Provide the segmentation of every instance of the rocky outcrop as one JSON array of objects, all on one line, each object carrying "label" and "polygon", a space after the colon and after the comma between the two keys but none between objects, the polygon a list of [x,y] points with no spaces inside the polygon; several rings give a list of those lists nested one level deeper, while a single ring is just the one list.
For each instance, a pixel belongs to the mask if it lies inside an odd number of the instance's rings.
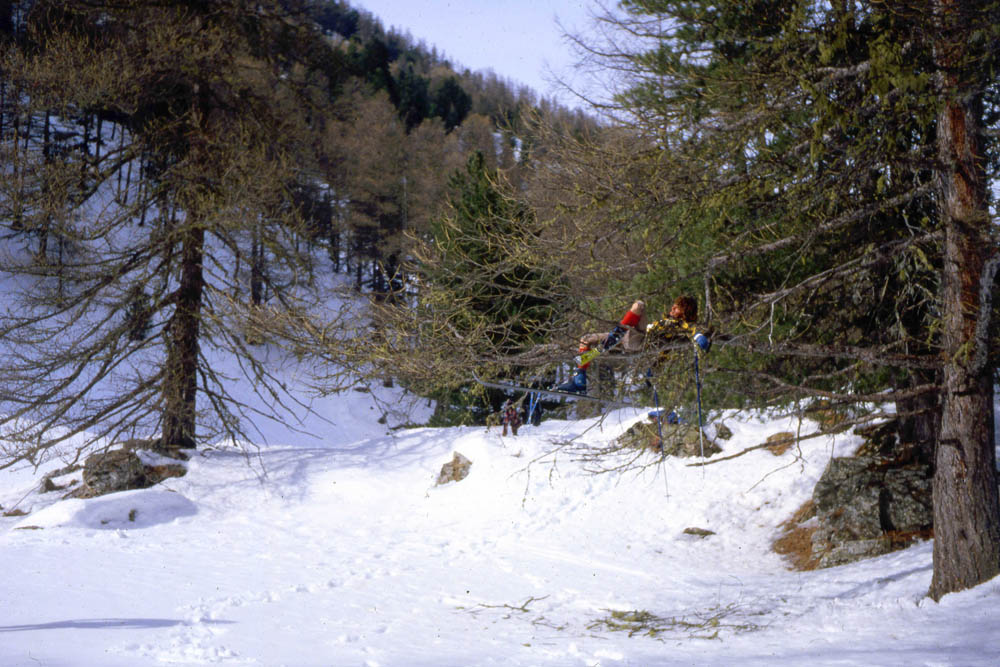
[{"label": "rocky outcrop", "polygon": [[670,456],[685,457],[709,457],[722,451],[719,446],[695,425],[684,423],[669,423],[664,421],[658,427],[654,418],[649,420],[637,422],[618,438],[618,444],[625,447],[650,449]]},{"label": "rocky outcrop", "polygon": [[139,454],[134,446],[92,454],[85,460],[82,476],[82,484],[65,497],[89,498],[127,490],[147,488],[155,485],[167,478],[183,476],[186,472],[185,466],[163,457],[149,453]]},{"label": "rocky outcrop", "polygon": [[468,476],[472,462],[460,453],[454,452],[453,458],[450,462],[443,464],[436,483],[438,485],[460,481]]},{"label": "rocky outcrop", "polygon": [[784,526],[785,533],[776,542],[776,550],[789,556],[799,568],[829,567],[885,554],[931,536],[933,523],[932,494],[933,467],[923,454],[925,449],[898,442],[896,422],[890,422],[855,430],[865,438],[855,456],[832,458],[814,489],[808,508]]},{"label": "rocky outcrop", "polygon": [[872,457],[844,457],[831,460],[814,490],[813,500],[819,525],[812,537],[813,556],[823,568],[884,554],[909,543],[916,538],[929,535],[933,521],[931,498],[932,471],[929,465],[908,464],[904,467],[895,467]]}]

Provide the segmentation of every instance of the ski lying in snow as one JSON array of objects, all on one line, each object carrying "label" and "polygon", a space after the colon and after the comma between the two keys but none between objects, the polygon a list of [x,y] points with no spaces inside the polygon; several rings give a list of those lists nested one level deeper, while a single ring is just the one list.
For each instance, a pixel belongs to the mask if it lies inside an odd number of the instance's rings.
[{"label": "ski lying in snow", "polygon": [[637,407],[633,404],[610,399],[606,399],[581,393],[570,392],[553,389],[532,388],[520,385],[482,380],[473,372],[473,379],[479,384],[486,387],[497,389],[517,392],[532,393],[562,398],[575,398],[587,400],[611,406],[624,408],[629,407]]}]

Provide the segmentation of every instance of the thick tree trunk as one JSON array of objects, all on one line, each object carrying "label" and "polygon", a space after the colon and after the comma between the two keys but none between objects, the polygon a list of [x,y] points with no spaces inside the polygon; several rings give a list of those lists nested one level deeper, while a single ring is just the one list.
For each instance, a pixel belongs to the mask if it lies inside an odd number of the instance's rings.
[{"label": "thick tree trunk", "polygon": [[193,224],[184,232],[180,283],[176,296],[175,310],[167,334],[167,355],[163,393],[163,437],[162,444],[164,448],[195,448],[196,402],[200,323],[200,312],[204,287],[203,264],[204,240],[204,229],[199,225]]},{"label": "thick tree trunk", "polygon": [[[941,48],[946,100],[938,117],[938,146],[941,163],[939,208],[946,235],[943,275],[943,374],[941,426],[937,449],[933,495],[934,515],[934,570],[929,595],[936,600],[946,594],[978,585],[1000,573],[1000,507],[998,503],[993,416],[993,384],[988,362],[988,322],[998,253],[991,240],[983,157],[980,145],[982,113],[979,94],[967,94],[954,73],[962,68],[954,66],[965,60],[957,30],[944,30]],[[945,19],[951,19],[956,3],[942,0],[939,6]]]}]

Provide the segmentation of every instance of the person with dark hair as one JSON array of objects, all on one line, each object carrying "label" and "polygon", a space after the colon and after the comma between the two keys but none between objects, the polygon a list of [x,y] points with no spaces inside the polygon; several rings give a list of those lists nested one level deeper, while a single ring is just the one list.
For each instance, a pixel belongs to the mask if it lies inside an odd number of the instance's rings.
[{"label": "person with dark hair", "polygon": [[711,344],[709,339],[703,334],[696,331],[695,326],[697,322],[698,313],[697,302],[692,296],[680,296],[674,302],[668,316],[649,324],[645,333],[664,340],[671,340],[683,338],[689,338],[702,350],[706,352],[710,349]]},{"label": "person with dark hair", "polygon": [[597,333],[587,334],[580,338],[578,366],[570,380],[554,389],[574,393],[586,393],[587,379],[586,371],[594,357],[603,352],[615,347],[620,343],[625,352],[635,352],[642,349],[646,333],[662,339],[669,340],[682,337],[689,337],[706,352],[710,345],[707,337],[695,331],[694,326],[697,320],[697,302],[692,296],[681,296],[676,299],[668,316],[647,325],[645,303],[640,300],[635,301],[617,326],[607,334]]}]

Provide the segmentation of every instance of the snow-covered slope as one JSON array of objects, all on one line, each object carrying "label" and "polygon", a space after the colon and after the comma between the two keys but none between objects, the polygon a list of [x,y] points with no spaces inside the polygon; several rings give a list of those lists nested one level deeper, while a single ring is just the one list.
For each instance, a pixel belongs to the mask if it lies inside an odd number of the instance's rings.
[{"label": "snow-covered slope", "polygon": [[[85,500],[63,500],[31,490],[48,468],[0,472],[0,505],[31,511],[25,516],[0,518],[0,665],[155,665],[159,664],[374,665],[987,665],[1000,663],[1000,580],[934,603],[924,597],[932,575],[930,543],[865,563],[806,573],[788,571],[770,548],[777,527],[808,497],[828,458],[857,446],[852,436],[812,439],[778,457],[763,449],[706,467],[689,467],[690,460],[670,459],[638,473],[587,473],[575,447],[608,443],[643,414],[620,410],[601,420],[547,421],[512,438],[479,427],[394,430],[375,422],[381,411],[367,393],[327,399],[341,410],[323,432],[310,423],[311,438],[297,433],[247,452],[224,447],[199,453],[189,462],[187,475],[154,488]],[[729,415],[725,421],[735,434],[722,455],[735,453],[799,424]],[[436,474],[457,450],[473,462],[469,477],[435,487]],[[689,526],[715,531],[707,539],[683,533]]]}]

